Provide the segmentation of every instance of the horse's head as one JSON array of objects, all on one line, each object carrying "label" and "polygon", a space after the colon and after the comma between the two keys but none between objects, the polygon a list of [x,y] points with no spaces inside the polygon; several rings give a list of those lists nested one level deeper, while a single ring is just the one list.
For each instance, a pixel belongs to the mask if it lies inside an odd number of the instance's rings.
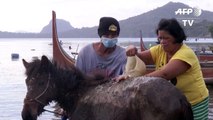
[{"label": "horse's head", "polygon": [[26,79],[27,93],[24,102],[24,106],[22,112],[22,118],[25,120],[36,120],[38,115],[40,115],[44,110],[43,108],[50,102],[53,100],[57,101],[60,105],[62,107],[69,110],[73,109],[73,108],[77,102],[76,102],[81,94],[84,94],[87,89],[91,86],[95,86],[102,83],[107,81],[109,79],[103,79],[104,77],[103,76],[98,74],[93,76],[87,76],[83,74],[80,70],[75,67],[71,69],[63,69],[59,67],[58,68],[56,64],[53,65],[51,61],[50,62],[46,56],[42,56],[41,60],[37,59],[32,62],[28,63],[23,58],[23,62],[25,69],[26,67],[26,73],[25,73],[27,77]]},{"label": "horse's head", "polygon": [[46,56],[42,56],[42,59],[40,60],[37,59],[32,62],[29,63],[27,62],[23,59],[23,63],[26,70],[25,75],[26,73],[27,78],[26,79],[27,92],[26,96],[24,100],[24,106],[22,112],[22,116],[23,120],[36,120],[38,115],[40,115],[43,111],[44,106],[48,105],[54,98],[56,92],[54,88],[54,84],[51,81],[51,63]]}]

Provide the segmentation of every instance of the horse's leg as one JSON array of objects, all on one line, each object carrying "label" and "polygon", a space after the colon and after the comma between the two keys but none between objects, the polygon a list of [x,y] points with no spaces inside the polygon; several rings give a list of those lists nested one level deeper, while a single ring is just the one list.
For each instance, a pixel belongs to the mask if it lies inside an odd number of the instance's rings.
[{"label": "horse's leg", "polygon": [[172,111],[171,111],[169,119],[176,120],[191,120],[195,119],[193,117],[193,112],[190,104],[185,97],[186,96],[182,96],[178,101],[179,101],[179,105],[176,104],[176,106],[180,106],[178,107]]}]

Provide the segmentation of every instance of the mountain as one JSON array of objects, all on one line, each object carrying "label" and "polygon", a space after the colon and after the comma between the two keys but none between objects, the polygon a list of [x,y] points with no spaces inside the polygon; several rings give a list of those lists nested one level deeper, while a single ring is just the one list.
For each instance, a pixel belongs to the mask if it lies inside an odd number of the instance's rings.
[{"label": "mountain", "polygon": [[[59,31],[60,33],[68,31],[73,29],[75,28],[71,26],[69,22],[62,19],[56,19],[57,23],[56,21],[58,33]],[[45,28],[44,26],[40,33],[43,34],[52,33],[52,19],[47,26],[46,24]]]},{"label": "mountain", "polygon": [[190,26],[184,27],[184,28],[186,35],[189,37],[206,38],[210,38],[211,36],[211,35],[209,31],[209,29],[208,31],[210,25],[213,25],[213,21],[211,21],[203,20],[203,21],[196,23],[193,24],[193,27],[188,27]]},{"label": "mountain", "polygon": [[[170,2],[163,6],[150,11],[137,16],[132,17],[128,19],[120,21],[121,27],[122,33],[121,31],[121,36],[126,37],[138,37],[136,36],[140,34],[139,33],[138,31],[142,30],[143,36],[146,37],[154,37],[155,35],[155,30],[160,19],[165,18],[176,18],[182,25],[182,19],[195,19],[195,23],[198,23],[204,21],[204,20],[209,21],[213,21],[213,13],[208,11],[202,11],[202,13],[200,16],[196,17],[192,14],[188,15],[176,15],[175,12],[176,11],[181,8],[189,8],[194,9],[191,7],[182,3],[176,2],[178,3],[172,2]],[[193,34],[189,31],[187,32],[191,34],[189,35],[195,35],[197,34]],[[190,28],[194,28],[197,26],[193,26]],[[184,26],[183,28],[185,28]]]},{"label": "mountain", "polygon": [[[195,10],[193,9],[196,9],[189,6],[179,2],[169,2],[163,6],[147,12],[136,16],[131,17],[127,19],[119,21],[121,29],[120,36],[121,37],[139,37],[139,32],[141,29],[144,38],[145,37],[156,37],[155,32],[155,30],[159,21],[163,18],[176,18],[182,25],[186,32],[187,36],[192,37],[210,37],[210,33],[208,31],[208,26],[212,25],[213,19],[213,12],[202,10],[202,14],[200,16],[196,16],[192,13],[188,15],[189,14],[175,14],[175,12],[184,8]],[[96,27],[77,29],[73,29],[63,33],[59,36],[64,37],[98,37],[97,32],[97,26],[94,26]],[[189,27],[190,26],[184,26],[182,20],[194,20],[193,25]]]},{"label": "mountain", "polygon": [[[199,8],[193,8],[185,4],[178,2],[170,2],[160,7],[154,9],[142,14],[135,16],[129,18],[124,20],[119,21],[121,29],[120,33],[120,37],[139,37],[140,35],[140,30],[142,31],[143,37],[156,37],[155,32],[155,30],[159,21],[163,18],[176,18],[180,23],[183,27],[186,32],[187,36],[192,37],[210,37],[210,32],[208,31],[208,27],[213,24],[213,12],[203,10],[199,12]],[[61,19],[57,19],[57,28],[59,37],[70,38],[84,38],[99,37],[97,33],[97,26],[91,27],[87,27],[79,29],[77,28],[72,27],[69,22]],[[41,31],[41,32],[36,34],[32,33],[26,34],[28,33],[16,33],[0,32],[0,36],[3,37],[51,37],[52,20],[51,22],[50,20],[49,24],[44,27]],[[192,13],[186,13],[188,12],[183,10],[183,9],[188,10],[193,10]],[[184,20],[188,23],[187,24],[183,22]],[[191,27],[190,25],[189,23],[191,23]]]}]

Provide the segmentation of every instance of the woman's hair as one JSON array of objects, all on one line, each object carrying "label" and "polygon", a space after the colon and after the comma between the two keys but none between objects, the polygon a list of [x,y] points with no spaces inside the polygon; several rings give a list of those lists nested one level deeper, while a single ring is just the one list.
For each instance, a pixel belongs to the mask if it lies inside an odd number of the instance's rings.
[{"label": "woman's hair", "polygon": [[182,43],[184,39],[185,41],[187,37],[186,36],[183,29],[175,18],[171,18],[173,19],[161,19],[158,25],[158,28],[156,29],[156,33],[158,36],[158,31],[161,30],[167,31],[167,32],[175,38],[175,43]]}]

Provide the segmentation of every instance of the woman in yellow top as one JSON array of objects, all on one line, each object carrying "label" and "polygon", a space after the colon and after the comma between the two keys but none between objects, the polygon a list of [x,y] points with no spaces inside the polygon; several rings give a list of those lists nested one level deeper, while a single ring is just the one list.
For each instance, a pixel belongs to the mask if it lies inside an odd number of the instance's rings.
[{"label": "woman in yellow top", "polygon": [[194,116],[194,120],[208,120],[208,113],[209,95],[208,90],[205,84],[198,59],[193,50],[185,44],[184,45],[183,40],[186,40],[186,36],[183,30],[179,24],[176,19],[162,19],[159,23],[156,33],[160,44],[153,47],[148,50],[138,53],[138,50],[132,45],[127,48],[126,52],[127,56],[132,56],[136,55],[145,62],[145,64],[156,64],[156,70],[144,76],[161,77],[169,81],[170,80],[178,89],[184,93],[187,98],[187,100],[191,103]]}]

